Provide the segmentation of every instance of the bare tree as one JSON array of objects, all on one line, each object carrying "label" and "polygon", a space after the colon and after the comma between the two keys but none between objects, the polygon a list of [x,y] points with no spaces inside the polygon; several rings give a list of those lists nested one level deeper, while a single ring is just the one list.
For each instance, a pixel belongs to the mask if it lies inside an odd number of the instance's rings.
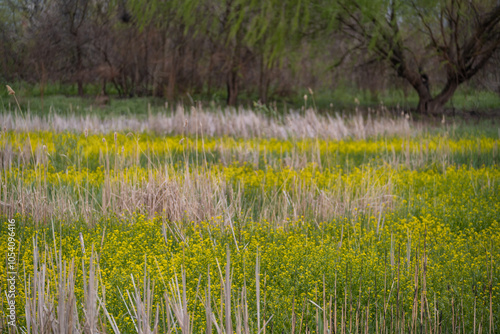
[{"label": "bare tree", "polygon": [[[496,1],[435,0],[424,3],[416,1],[381,0],[383,1],[339,1],[336,17],[342,25],[342,30],[354,39],[366,45],[383,60],[387,61],[390,66],[415,89],[419,96],[418,113],[438,114],[453,95],[459,85],[471,79],[479,70],[483,68],[500,45],[500,7]],[[429,70],[441,70],[444,83],[438,93],[433,94],[429,75],[425,70],[425,65],[433,62],[438,64],[441,68]]]}]

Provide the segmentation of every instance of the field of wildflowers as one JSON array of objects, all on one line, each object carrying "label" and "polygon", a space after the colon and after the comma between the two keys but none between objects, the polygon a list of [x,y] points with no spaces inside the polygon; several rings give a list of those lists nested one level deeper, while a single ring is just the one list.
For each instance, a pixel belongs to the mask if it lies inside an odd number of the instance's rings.
[{"label": "field of wildflowers", "polygon": [[[0,249],[7,249],[8,219],[16,219],[18,277],[16,303],[18,329],[33,333],[105,332],[124,333],[235,333],[493,333],[500,330],[500,198],[499,137],[494,131],[467,135],[447,125],[430,133],[405,119],[343,120],[344,135],[323,134],[312,125],[308,130],[294,129],[280,137],[271,131],[242,135],[203,131],[204,117],[185,115],[176,131],[130,131],[121,126],[105,131],[84,127],[59,128],[11,119],[0,135]],[[0,328],[7,331],[7,269],[5,260],[0,268],[1,309]],[[261,128],[280,129],[279,120],[268,120]]]}]

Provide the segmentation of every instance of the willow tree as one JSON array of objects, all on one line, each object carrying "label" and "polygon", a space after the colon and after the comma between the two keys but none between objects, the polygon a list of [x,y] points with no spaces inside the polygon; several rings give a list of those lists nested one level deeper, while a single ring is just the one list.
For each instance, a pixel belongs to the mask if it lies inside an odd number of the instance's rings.
[{"label": "willow tree", "polygon": [[[409,83],[418,94],[419,102],[417,109],[418,113],[435,114],[441,112],[460,84],[466,82],[482,69],[500,45],[500,3],[494,0],[341,0],[333,4],[324,5],[334,9],[332,20],[340,24],[341,31],[365,46],[382,60],[387,62],[392,69]],[[439,64],[439,68],[434,70],[433,77],[440,75],[441,88],[435,89],[426,70],[426,64]]]},{"label": "willow tree", "polygon": [[235,105],[241,86],[245,84],[243,67],[250,61],[260,60],[260,83],[259,94],[264,102],[267,94],[267,80],[265,72],[276,64],[286,54],[285,50],[295,41],[299,27],[307,25],[307,8],[301,0],[282,1],[278,0],[194,0],[153,0],[146,2],[142,0],[128,0],[128,5],[135,9],[135,15],[141,26],[152,24],[163,26],[167,35],[175,29],[182,29],[187,40],[201,39],[208,42],[211,47],[204,52],[212,52],[207,56],[210,60],[209,71],[215,71],[212,67],[212,56],[216,53],[217,59],[221,64],[217,70],[224,78],[227,88],[227,105]]},{"label": "willow tree", "polygon": [[254,10],[256,13],[249,22],[245,36],[245,42],[252,47],[253,51],[259,59],[259,98],[262,103],[267,103],[267,99],[270,81],[268,73],[273,67],[278,67],[282,65],[282,60],[287,57],[296,50],[296,48],[305,37],[304,31],[310,24],[310,5],[309,1],[293,0],[286,1],[275,0],[271,1],[254,1]]}]

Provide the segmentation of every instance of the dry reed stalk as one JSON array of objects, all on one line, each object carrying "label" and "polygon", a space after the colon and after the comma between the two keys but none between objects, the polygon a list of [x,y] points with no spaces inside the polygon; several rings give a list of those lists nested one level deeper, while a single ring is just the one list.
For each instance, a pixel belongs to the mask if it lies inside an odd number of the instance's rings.
[{"label": "dry reed stalk", "polygon": [[211,307],[211,283],[210,272],[210,268],[208,265],[207,272],[207,277],[208,281],[207,283],[207,287],[205,291],[205,296],[204,305],[205,309],[206,325],[206,334],[211,334],[212,332],[212,319],[213,315]]},{"label": "dry reed stalk", "polygon": [[369,327],[370,309],[370,296],[369,294],[368,299],[366,311],[365,326],[365,334],[368,334],[369,332]]},{"label": "dry reed stalk", "polygon": [[0,315],[1,313],[0,320],[0,330],[4,330],[4,328],[7,328],[7,333],[10,334],[14,332],[15,331],[11,328],[9,328],[8,323],[9,319],[7,318],[7,314],[4,309],[4,303],[3,298],[4,294],[2,288],[4,287],[0,285],[0,296],[2,296],[2,299],[0,299]]},{"label": "dry reed stalk", "polygon": [[419,264],[418,252],[417,252],[415,265],[414,282],[414,294],[413,298],[412,315],[412,322],[411,326],[412,332],[416,331],[417,330],[418,310],[418,306],[419,284],[419,269],[418,262]]},{"label": "dry reed stalk", "polygon": [[328,326],[328,333],[332,332],[333,328],[333,313],[332,306],[333,298],[331,294],[330,295],[328,307]]},{"label": "dry reed stalk", "polygon": [[452,333],[455,333],[456,326],[455,319],[455,307],[454,296],[452,296],[451,302],[452,318]]},{"label": "dry reed stalk", "polygon": [[49,295],[49,291],[45,288],[47,284],[47,268],[44,262],[39,269],[39,255],[37,241],[34,237],[33,242],[34,253],[33,251],[33,277],[26,276],[26,271],[24,270],[25,293],[26,295],[25,305],[26,327],[27,333],[47,333],[51,330],[54,317],[54,308],[53,301]]},{"label": "dry reed stalk", "polygon": [[108,320],[109,324],[110,324],[111,328],[115,334],[120,334],[121,332],[119,329],[115,319],[113,315],[109,313],[106,307],[104,302],[98,297],[97,297],[105,315]]},{"label": "dry reed stalk", "polygon": [[260,332],[264,333],[265,334],[266,333],[267,325],[271,320],[273,316],[273,315],[266,320],[266,310],[267,312],[266,305],[266,301],[267,295],[266,291],[267,283],[267,277],[265,271],[264,273],[264,280],[263,289],[264,293],[263,302],[263,313],[262,317],[263,321],[263,327],[262,327]]},{"label": "dry reed stalk", "polygon": [[334,291],[335,296],[334,299],[334,321],[333,328],[330,329],[335,333],[337,333],[338,324],[337,321],[337,272],[335,272],[335,276]]},{"label": "dry reed stalk", "polygon": [[400,305],[400,265],[401,263],[400,258],[401,260],[400,253],[400,247],[398,248],[397,273],[397,278],[396,297],[396,331],[400,331],[399,325]]},{"label": "dry reed stalk", "polygon": [[322,308],[323,314],[323,328],[324,334],[326,334],[328,331],[328,319],[326,315],[327,315],[326,302],[326,291],[325,276],[323,273],[323,310]]},{"label": "dry reed stalk", "polygon": [[[73,262],[68,266],[67,262],[62,260],[61,253],[54,248],[53,256],[48,248],[45,252],[45,261],[40,263],[39,252],[36,239],[33,239],[33,262],[34,268],[33,277],[26,276],[26,271],[24,272],[26,297],[25,304],[26,328],[26,333],[63,333],[82,332],[82,328],[79,321],[78,316],[75,293],[75,284],[74,267]],[[48,273],[53,270],[57,278],[57,291],[53,294],[50,287],[52,283]],[[46,266],[50,264],[50,269]]]},{"label": "dry reed stalk", "polygon": [[250,328],[249,326],[250,320],[248,308],[247,295],[246,280],[244,280],[244,283],[243,288],[241,294],[241,306],[243,313],[243,324],[242,328],[243,330],[243,334],[250,334]]},{"label": "dry reed stalk", "polygon": [[[347,302],[348,295],[347,290],[347,286],[345,286],[344,291],[344,301],[343,310],[344,312],[342,321],[343,323],[342,327],[342,331],[344,334],[347,328],[347,322],[349,322],[349,327],[352,323],[351,319],[353,318],[350,316],[348,321],[347,315],[347,311],[348,307]],[[349,332],[351,332],[351,329],[349,329]],[[347,275],[347,270],[346,273]]]},{"label": "dry reed stalk", "polygon": [[[260,332],[261,330],[261,326],[260,319],[261,321],[260,310],[260,261],[259,252],[257,248],[256,261],[255,273],[256,295],[256,300],[257,320],[257,331]],[[301,328],[302,327],[299,327],[299,332]]]},{"label": "dry reed stalk", "polygon": [[395,332],[394,319],[393,321],[394,317],[394,306],[395,305],[391,304],[391,316],[390,329],[390,333],[391,333]]},{"label": "dry reed stalk", "polygon": [[228,333],[233,333],[233,329],[231,315],[231,282],[230,261],[230,257],[229,244],[226,251],[227,260],[226,258],[225,275],[224,285],[225,315],[225,328]]},{"label": "dry reed stalk", "polygon": [[344,309],[344,305],[341,305],[341,317],[340,332],[343,334],[345,333],[345,320]]},{"label": "dry reed stalk", "polygon": [[[82,264],[84,299],[84,308],[85,322],[83,328],[83,332],[87,334],[98,332],[98,324],[100,309],[98,294],[99,289],[98,272],[98,267],[96,267],[96,255],[94,251],[94,247],[92,244],[91,256],[89,262],[88,275],[85,267],[85,263],[82,258]],[[103,292],[103,301],[105,304],[105,299],[104,286],[102,286]]]},{"label": "dry reed stalk", "polygon": [[360,275],[359,284],[358,295],[358,299],[356,307],[356,333],[358,333],[363,322],[361,318],[360,320],[360,314],[362,317],[361,305],[361,301],[362,283],[361,285],[362,279],[362,275]]},{"label": "dry reed stalk", "polygon": [[[127,304],[127,301],[122,297],[128,312],[136,330],[140,334],[150,334],[157,333],[158,329],[159,309],[158,305],[156,305],[156,313],[154,319],[152,316],[153,309],[154,283],[152,285],[150,280],[147,276],[147,270],[145,265],[144,273],[143,292],[136,284],[132,274],[131,278],[134,290],[131,294],[128,290],[127,292],[130,308]],[[153,327],[150,326],[152,322]],[[187,331],[182,333],[188,333]]]},{"label": "dry reed stalk", "polygon": [[402,330],[401,333],[405,333],[403,332],[405,329],[406,317],[405,313],[403,313],[402,318],[402,327],[401,325]]},{"label": "dry reed stalk", "polygon": [[302,308],[301,317],[298,329],[300,334],[300,331],[301,333],[303,321],[305,313],[306,303],[306,299],[304,296]]},{"label": "dry reed stalk", "polygon": [[54,333],[66,334],[64,333],[82,332],[78,318],[76,299],[74,288],[75,279],[74,278],[74,261],[67,269],[67,263],[61,260],[61,254],[59,254],[58,259],[59,276],[57,306],[57,319],[53,325],[52,329]]},{"label": "dry reed stalk", "polygon": [[461,309],[461,313],[462,327],[463,331],[465,331],[465,323],[464,310],[463,301],[463,297],[462,295],[460,303],[461,305],[460,304]]},{"label": "dry reed stalk", "polygon": [[477,296],[474,296],[474,300],[473,315],[473,333],[476,333],[476,308],[477,300]]},{"label": "dry reed stalk", "polygon": [[23,113],[17,98],[16,95],[15,91],[8,85],[6,85],[7,91],[8,91],[8,95],[9,95],[13,96],[16,102],[18,109],[19,107],[19,112],[20,112],[22,116],[22,112]]},{"label": "dry reed stalk", "polygon": [[170,306],[183,334],[192,334],[192,324],[190,321],[190,316],[187,309],[187,302],[188,304],[186,293],[186,274],[184,270],[182,270],[182,288],[178,282],[177,276],[176,274],[170,283],[169,282],[170,292],[171,295],[165,293],[166,304]]},{"label": "dry reed stalk", "polygon": [[494,326],[493,301],[493,263],[492,258],[490,255],[491,259],[490,276],[488,290],[489,288],[489,333],[491,334],[495,330]]},{"label": "dry reed stalk", "polygon": [[232,136],[246,138],[277,138],[281,139],[298,138],[342,139],[349,138],[364,139],[381,135],[398,135],[405,136],[411,131],[420,132],[421,128],[403,117],[388,118],[356,115],[345,118],[340,116],[322,115],[311,109],[307,110],[304,114],[292,112],[277,119],[270,119],[266,116],[248,109],[207,111],[199,110],[185,114],[184,107],[178,106],[173,114],[163,113],[151,113],[145,121],[137,117],[119,116],[103,119],[97,116],[79,116],[75,115],[65,116],[52,112],[46,116],[40,116],[29,113],[25,115],[12,115],[8,113],[0,115],[0,123],[5,124],[8,130],[41,131],[73,131],[80,132],[84,129],[93,129],[94,133],[105,134],[111,132],[151,132],[186,136],[200,134],[207,136]]}]

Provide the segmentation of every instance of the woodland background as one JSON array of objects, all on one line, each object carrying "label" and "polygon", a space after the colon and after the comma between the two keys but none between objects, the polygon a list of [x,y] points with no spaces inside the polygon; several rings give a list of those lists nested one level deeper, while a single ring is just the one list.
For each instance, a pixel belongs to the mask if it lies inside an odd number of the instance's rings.
[{"label": "woodland background", "polygon": [[[0,81],[7,83],[19,82],[34,88],[30,92],[43,98],[45,92],[73,94],[81,96],[159,97],[172,101],[196,98],[234,105],[243,102],[258,101],[264,105],[272,101],[301,97],[308,92],[326,92],[343,91],[352,100],[356,92],[362,92],[368,101],[377,103],[391,92],[396,92],[401,103],[416,93],[419,105],[409,105],[421,112],[434,112],[446,104],[460,84],[462,94],[475,95],[479,90],[498,102],[500,94],[499,5],[497,1],[315,1],[171,0],[1,0],[0,8]],[[435,99],[437,108],[425,107]],[[451,92],[445,91],[452,82]]]}]

